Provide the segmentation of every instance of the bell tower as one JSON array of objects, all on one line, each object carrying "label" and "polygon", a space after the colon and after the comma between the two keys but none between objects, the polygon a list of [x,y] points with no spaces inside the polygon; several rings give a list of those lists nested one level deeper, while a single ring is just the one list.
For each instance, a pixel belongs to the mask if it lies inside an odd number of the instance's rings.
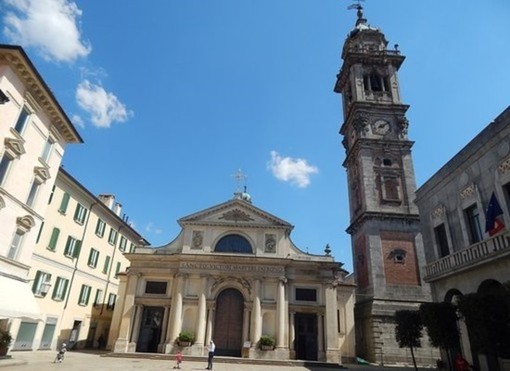
[{"label": "bell tower", "polygon": [[[394,314],[396,310],[405,309],[416,310],[422,302],[431,301],[430,287],[422,280],[421,268],[425,265],[424,250],[420,231],[418,210],[414,202],[416,186],[411,151],[413,144],[408,137],[408,121],[405,114],[409,107],[402,102],[398,78],[398,71],[405,59],[398,49],[398,44],[390,50],[384,34],[377,28],[370,26],[364,17],[362,5],[356,4],[357,20],[354,28],[348,35],[342,50],[343,65],[337,77],[334,91],[342,94],[343,112],[344,121],[340,129],[346,154],[344,163],[347,173],[350,208],[350,224],[346,230],[351,236],[354,271],[357,285],[357,296],[355,310],[357,354],[370,361],[381,364],[410,361],[405,349],[400,349],[395,339]],[[428,341],[423,339],[421,348],[417,349],[417,360],[422,364],[433,364],[439,353],[428,348]]]}]

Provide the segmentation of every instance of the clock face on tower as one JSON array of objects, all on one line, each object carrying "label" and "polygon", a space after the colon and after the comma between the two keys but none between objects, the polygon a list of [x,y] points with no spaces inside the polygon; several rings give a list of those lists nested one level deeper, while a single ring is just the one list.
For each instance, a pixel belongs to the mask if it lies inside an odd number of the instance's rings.
[{"label": "clock face on tower", "polygon": [[384,120],[377,120],[373,125],[373,132],[379,135],[385,135],[390,132],[391,127],[390,126],[389,122]]}]

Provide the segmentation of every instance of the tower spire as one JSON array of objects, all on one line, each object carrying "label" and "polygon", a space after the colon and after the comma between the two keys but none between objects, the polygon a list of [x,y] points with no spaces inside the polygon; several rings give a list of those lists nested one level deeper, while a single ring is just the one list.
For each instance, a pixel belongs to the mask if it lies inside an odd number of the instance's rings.
[{"label": "tower spire", "polygon": [[366,23],[367,21],[368,20],[363,17],[363,8],[360,2],[365,0],[357,0],[357,2],[356,4],[352,4],[346,8],[350,10],[352,9],[356,9],[357,11],[357,17],[356,26],[357,26],[362,23]]}]

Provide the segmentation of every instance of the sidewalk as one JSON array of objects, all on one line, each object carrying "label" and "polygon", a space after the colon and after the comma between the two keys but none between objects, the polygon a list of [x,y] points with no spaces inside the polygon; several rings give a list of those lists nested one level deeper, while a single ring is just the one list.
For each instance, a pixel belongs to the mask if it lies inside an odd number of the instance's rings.
[{"label": "sidewalk", "polygon": [[[68,351],[63,363],[53,363],[56,355],[56,351],[37,351],[35,352],[11,352],[11,359],[0,360],[0,371],[50,371],[61,370],[84,371],[106,371],[155,370],[172,370],[175,365],[175,361],[169,358],[163,359],[139,358],[105,357],[97,353]],[[397,368],[357,365],[349,365],[334,367],[316,367],[312,365],[294,366],[275,364],[264,364],[224,363],[224,359],[217,357],[214,367],[214,371],[315,371],[326,371],[346,369],[380,371],[386,370],[397,371],[413,370],[413,368]],[[184,360],[181,366],[181,370],[203,370],[206,366],[205,358],[194,360]],[[235,361],[229,358],[230,362]]]}]

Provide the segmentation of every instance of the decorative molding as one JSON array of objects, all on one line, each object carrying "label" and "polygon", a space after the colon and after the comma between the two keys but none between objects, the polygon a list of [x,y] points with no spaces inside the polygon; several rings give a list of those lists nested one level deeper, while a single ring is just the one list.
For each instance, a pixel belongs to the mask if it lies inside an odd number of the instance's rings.
[{"label": "decorative molding", "polygon": [[41,184],[42,183],[51,178],[51,176],[49,172],[49,168],[44,166],[36,167],[38,166],[34,167],[34,174],[37,182]]},{"label": "decorative molding", "polygon": [[444,205],[439,205],[438,207],[434,209],[431,213],[431,217],[435,219],[443,219],[446,213],[446,209]]},{"label": "decorative molding", "polygon": [[464,200],[471,198],[474,196],[476,188],[474,183],[472,183],[472,184],[462,190],[461,189],[460,196],[463,201]]},{"label": "decorative molding", "polygon": [[248,214],[239,209],[234,209],[224,213],[219,219],[238,221],[253,221],[254,219]]},{"label": "decorative molding", "polygon": [[276,253],[276,235],[274,234],[266,234],[265,237],[265,247],[264,252],[271,253]]},{"label": "decorative molding", "polygon": [[510,156],[504,160],[500,162],[498,166],[498,170],[501,175],[505,174],[510,171]]},{"label": "decorative molding", "polygon": [[30,215],[26,215],[22,217],[19,217],[16,219],[17,229],[23,233],[28,233],[31,229],[31,228],[35,226],[35,222],[33,218]]},{"label": "decorative molding", "polygon": [[201,249],[203,244],[203,240],[204,232],[202,231],[195,231],[195,229],[192,233],[192,243],[191,248],[194,249]]},{"label": "decorative molding", "polygon": [[227,277],[222,277],[216,278],[212,286],[211,287],[211,291],[214,291],[217,287],[225,282],[232,283],[232,282],[236,282],[242,286],[243,288],[247,290],[249,296],[251,296],[251,285],[249,281],[247,279],[238,277],[229,276]]},{"label": "decorative molding", "polygon": [[26,153],[24,146],[24,140],[22,139],[14,138],[10,138],[6,137],[4,141],[5,149],[5,151],[10,159],[19,158],[22,154]]}]

